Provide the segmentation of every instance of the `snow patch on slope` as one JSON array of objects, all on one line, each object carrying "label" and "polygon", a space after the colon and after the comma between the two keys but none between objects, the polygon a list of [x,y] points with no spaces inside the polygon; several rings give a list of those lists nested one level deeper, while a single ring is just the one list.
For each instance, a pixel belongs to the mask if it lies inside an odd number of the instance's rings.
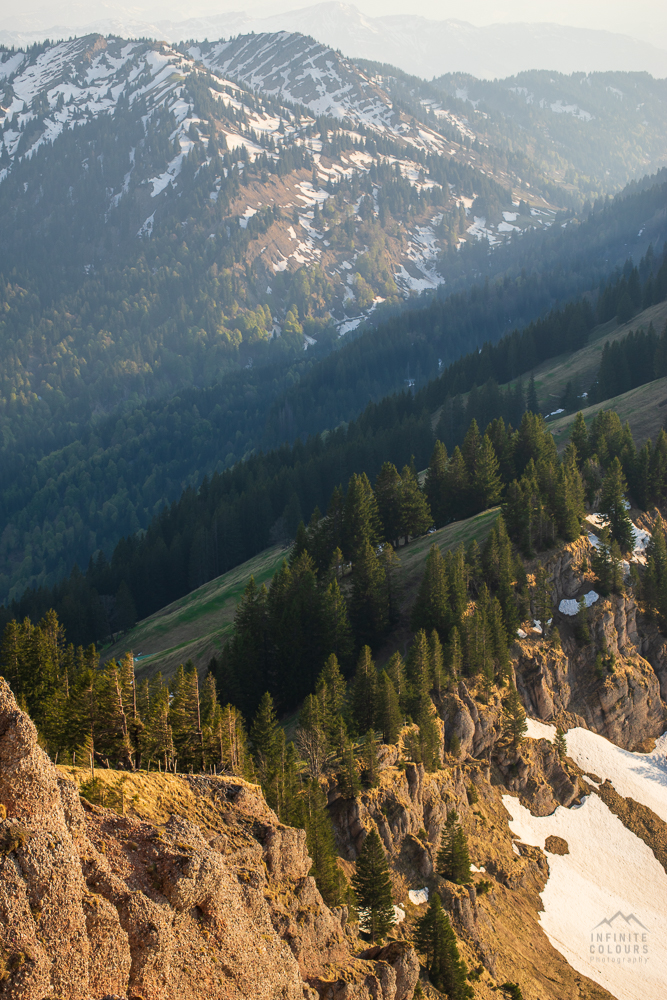
[{"label": "snow patch on slope", "polygon": [[535,817],[511,795],[504,795],[503,802],[511,817],[510,830],[521,842],[544,849],[546,838],[551,835],[563,838],[568,844],[569,853],[565,855],[548,854],[550,876],[541,896],[544,908],[540,922],[551,943],[572,967],[607,989],[618,1000],[644,1000],[648,997],[665,998],[667,978],[667,942],[664,935],[664,902],[667,897],[667,875],[649,847],[623,826],[621,822],[595,794],[585,798],[580,806],[568,809],[560,807],[549,817]]}]

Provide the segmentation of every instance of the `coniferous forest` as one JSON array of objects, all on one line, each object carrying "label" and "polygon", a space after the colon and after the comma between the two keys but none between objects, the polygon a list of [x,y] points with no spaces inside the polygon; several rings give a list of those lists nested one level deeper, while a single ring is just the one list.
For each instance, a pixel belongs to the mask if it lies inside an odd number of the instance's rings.
[{"label": "coniferous forest", "polygon": [[[403,392],[369,405],[356,420],[330,431],[270,451],[257,453],[227,471],[205,478],[199,489],[188,488],[179,499],[154,517],[146,531],[124,536],[108,559],[103,551],[90,560],[84,573],[79,567],[53,588],[30,589],[0,612],[4,619],[29,617],[35,622],[51,607],[55,609],[76,644],[98,643],[280,540],[294,538],[299,520],[309,521],[315,509],[326,512],[333,491],[364,471],[372,480],[387,460],[400,469],[413,462],[416,469],[426,468],[436,440],[440,439],[451,453],[461,445],[473,419],[484,431],[500,419],[507,426],[519,427],[527,404],[535,411],[530,382],[521,377],[544,360],[585,346],[589,331],[623,301],[632,285],[635,310],[663,300],[667,292],[667,261],[650,253],[637,268],[630,267],[600,292],[595,309],[586,297],[552,312],[548,316],[460,358],[420,390]],[[666,332],[633,334],[646,340],[650,359],[644,370],[644,382],[662,374]],[[326,398],[320,367],[300,382],[299,397],[286,396],[285,406],[294,415],[299,399]],[[596,399],[605,391],[609,352],[605,350],[598,378],[591,391]],[[499,437],[495,453],[508,483],[514,468],[503,459],[504,442]],[[448,518],[465,517],[473,509],[468,501],[453,505]],[[176,451],[182,441],[185,461],[189,430],[176,434]],[[433,322],[433,305],[424,309],[423,323]],[[58,502],[51,479],[46,494],[50,501]],[[612,345],[615,352],[627,349],[623,340]],[[215,439],[212,420],[208,427],[212,446]],[[281,410],[271,416],[275,423],[280,421]],[[440,414],[434,430],[431,414]],[[31,501],[39,509],[39,492]],[[347,370],[338,373],[343,385]],[[623,376],[631,379],[632,365]]]}]

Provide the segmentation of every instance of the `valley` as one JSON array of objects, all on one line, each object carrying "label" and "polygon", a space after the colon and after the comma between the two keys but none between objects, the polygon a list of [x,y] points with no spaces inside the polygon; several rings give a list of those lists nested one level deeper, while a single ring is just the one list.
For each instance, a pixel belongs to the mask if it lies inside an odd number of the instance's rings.
[{"label": "valley", "polygon": [[[421,22],[418,17],[367,19],[338,3],[291,13],[290,30],[225,14],[228,32],[166,30],[163,42],[115,29],[0,51],[0,874],[0,1000],[553,1000],[666,1000],[667,951],[661,931],[667,871],[667,160],[664,80],[647,72],[526,70],[492,80],[474,77],[451,61],[425,80],[437,33],[421,46],[420,76],[410,75]],[[517,66],[516,40],[538,37],[510,25],[488,32],[450,23],[451,38],[504,37]],[[342,23],[356,29],[363,54],[332,46]],[[401,68],[390,64],[377,39],[395,39],[403,24]],[[582,34],[551,25],[540,44],[569,37],[577,60]],[[610,34],[591,56],[603,61],[620,42]]]}]

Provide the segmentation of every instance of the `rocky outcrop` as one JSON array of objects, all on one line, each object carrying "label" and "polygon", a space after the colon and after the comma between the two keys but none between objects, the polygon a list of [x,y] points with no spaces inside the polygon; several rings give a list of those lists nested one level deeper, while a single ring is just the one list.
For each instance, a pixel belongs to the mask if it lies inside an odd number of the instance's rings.
[{"label": "rocky outcrop", "polygon": [[465,682],[460,680],[456,692],[444,696],[440,708],[444,724],[444,733],[446,742],[449,747],[453,736],[458,737],[462,755],[477,757],[487,754],[499,738],[502,726],[501,720],[502,710],[499,697],[495,694],[489,704],[477,703],[471,696]]},{"label": "rocky outcrop", "polygon": [[[513,652],[517,685],[529,715],[545,720],[561,722],[564,726],[579,725],[601,734],[620,746],[630,749],[641,746],[648,737],[655,737],[663,731],[665,708],[661,697],[667,694],[667,647],[656,638],[648,644],[640,634],[637,606],[630,592],[599,599],[589,610],[591,642],[581,647],[574,636],[574,619],[558,613],[554,617],[562,639],[562,649],[557,649],[541,637],[533,634],[515,643]],[[579,596],[594,587],[595,582],[588,568],[590,545],[583,536],[561,550],[545,564],[551,581],[554,602]]]},{"label": "rocky outcrop", "polygon": [[[359,941],[346,933],[344,916],[326,907],[311,876],[304,832],[282,827],[257,790],[241,781],[221,778],[164,778],[165,794],[190,796],[196,807],[170,814],[160,826],[93,806],[80,799],[75,785],[60,775],[38,745],[34,726],[18,708],[8,686],[0,679],[0,891],[0,996],[13,1000],[40,1000],[51,995],[67,1000],[100,1000],[104,997],[140,997],[144,1000],[193,1000],[206,996],[258,1000],[316,1000],[318,979],[331,967],[350,967],[343,986],[358,991],[334,994],[357,1000],[408,1000],[417,981],[418,963],[413,949],[404,942],[359,960],[353,956]],[[146,789],[152,777],[141,776],[139,788]]]}]

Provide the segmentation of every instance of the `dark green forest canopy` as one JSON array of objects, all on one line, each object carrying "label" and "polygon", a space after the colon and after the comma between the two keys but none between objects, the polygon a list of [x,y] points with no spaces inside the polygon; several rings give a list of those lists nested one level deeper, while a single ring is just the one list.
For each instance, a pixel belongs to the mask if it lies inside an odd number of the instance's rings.
[{"label": "dark green forest canopy", "polygon": [[[153,519],[144,535],[132,534],[118,543],[109,562],[101,555],[90,563],[85,575],[78,571],[52,589],[31,590],[4,612],[8,617],[29,615],[35,620],[53,606],[80,642],[96,641],[105,631],[105,617],[100,610],[100,596],[117,600],[123,585],[131,595],[135,614],[140,619],[257,553],[285,533],[285,518],[293,523],[287,529],[288,537],[301,516],[307,521],[315,508],[325,509],[334,488],[362,470],[373,479],[387,459],[400,468],[414,460],[418,469],[426,466],[436,437],[431,421],[433,410],[480,384],[486,388],[471,398],[479,413],[444,406],[440,427],[449,448],[459,442],[469,420],[480,415],[482,428],[498,416],[517,426],[526,405],[521,387],[501,393],[488,373],[496,372],[508,380],[547,358],[582,347],[596,317],[587,297],[519,331],[462,358],[439,378],[416,393],[405,392],[369,405],[359,419],[330,433],[256,455],[226,471],[205,479],[199,490],[188,488],[180,499]],[[654,259],[639,286],[638,309],[644,303],[643,296],[663,296],[667,290],[667,267],[662,259]],[[620,301],[635,271],[630,264],[627,272],[602,292],[601,301],[608,302],[616,292]],[[445,418],[458,412],[459,424],[447,427]]]}]

